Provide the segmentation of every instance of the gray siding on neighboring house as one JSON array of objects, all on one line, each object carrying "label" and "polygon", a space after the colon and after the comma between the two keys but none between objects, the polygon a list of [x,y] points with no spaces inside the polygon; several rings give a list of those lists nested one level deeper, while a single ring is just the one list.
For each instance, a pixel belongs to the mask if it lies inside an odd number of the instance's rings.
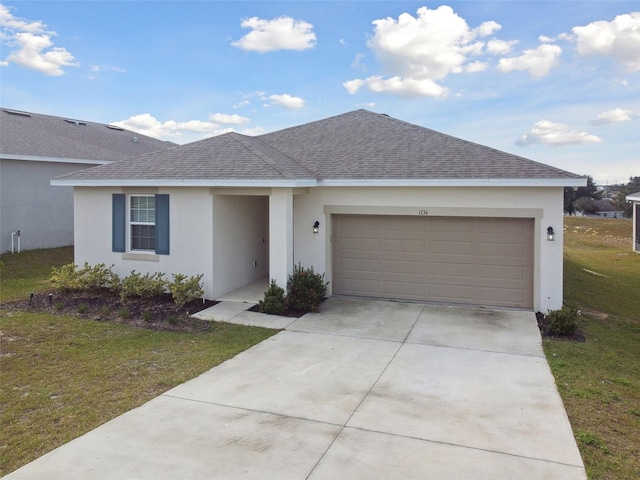
[{"label": "gray siding on neighboring house", "polygon": [[[27,250],[72,245],[74,241],[73,222],[73,187],[50,186],[50,180],[58,176],[117,161],[122,161],[146,153],[162,150],[176,145],[121,128],[99,123],[0,108],[0,253],[11,251],[12,232],[21,231],[21,248]],[[14,241],[17,249],[17,236]]]},{"label": "gray siding on neighboring house", "polygon": [[[94,165],[0,159],[0,252],[5,253],[11,250],[11,232],[21,231],[21,249],[26,250],[73,245],[73,187],[50,187],[50,178],[87,168]],[[14,237],[16,249],[18,239]]]}]

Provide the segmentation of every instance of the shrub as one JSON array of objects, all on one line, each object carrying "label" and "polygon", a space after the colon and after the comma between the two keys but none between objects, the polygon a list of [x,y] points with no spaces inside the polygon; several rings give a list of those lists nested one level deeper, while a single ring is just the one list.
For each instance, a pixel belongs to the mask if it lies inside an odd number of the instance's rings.
[{"label": "shrub", "polygon": [[105,287],[115,292],[119,288],[120,280],[117,274],[112,271],[112,266],[107,268],[105,264],[98,264],[92,267],[86,262],[83,267],[79,269],[77,265],[72,263],[64,265],[58,268],[53,268],[50,280],[54,287],[58,290],[68,292],[68,291],[97,290]]},{"label": "shrub", "polygon": [[50,278],[50,281],[55,289],[63,292],[80,290],[81,286],[80,277],[76,264],[70,263],[57,268],[52,268],[52,274]]},{"label": "shrub", "polygon": [[80,278],[80,287],[84,290],[98,290],[104,288],[106,288],[112,291],[115,291],[119,290],[120,280],[119,276],[112,271],[113,264],[108,268],[103,262],[92,267],[91,267],[86,261],[82,269],[77,272]]},{"label": "shrub", "polygon": [[564,306],[558,310],[550,311],[547,316],[548,324],[548,331],[550,335],[569,336],[574,334],[577,328],[576,320],[578,315],[578,310]]},{"label": "shrub", "polygon": [[127,319],[130,315],[130,311],[127,309],[123,308],[118,310],[118,316],[123,319]]},{"label": "shrub", "polygon": [[79,303],[77,307],[77,311],[82,314],[87,313],[89,310],[89,305],[85,303]]},{"label": "shrub", "polygon": [[204,291],[199,281],[203,278],[203,274],[191,277],[181,274],[173,274],[173,281],[167,285],[174,302],[177,306],[182,307],[186,304],[203,296]]},{"label": "shrub", "polygon": [[286,307],[285,292],[283,288],[277,285],[276,281],[272,279],[269,287],[265,292],[264,299],[259,301],[259,307],[261,312],[274,315],[281,315],[285,313]]},{"label": "shrub", "polygon": [[300,265],[294,267],[294,273],[289,278],[287,284],[287,299],[289,308],[302,312],[318,311],[321,302],[326,294],[328,282],[324,282],[324,274],[315,273],[313,267],[306,269]]},{"label": "shrub", "polygon": [[122,280],[120,287],[120,296],[123,301],[128,298],[135,297],[139,297],[147,299],[157,297],[164,293],[168,282],[164,278],[164,273],[158,272],[151,274],[147,273],[144,275],[133,270],[130,274]]}]

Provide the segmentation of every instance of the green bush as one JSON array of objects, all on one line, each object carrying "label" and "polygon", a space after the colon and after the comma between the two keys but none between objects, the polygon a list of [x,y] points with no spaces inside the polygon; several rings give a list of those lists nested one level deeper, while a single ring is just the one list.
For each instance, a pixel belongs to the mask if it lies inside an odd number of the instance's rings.
[{"label": "green bush", "polygon": [[560,336],[569,336],[574,334],[577,329],[577,324],[576,322],[578,314],[578,310],[564,306],[558,310],[550,311],[547,316],[547,326],[549,334]]},{"label": "green bush", "polygon": [[132,270],[129,276],[125,277],[122,281],[120,287],[120,296],[123,301],[128,298],[139,297],[147,299],[157,297],[164,293],[167,286],[167,282],[164,278],[164,273],[160,272],[143,274]]},{"label": "green bush", "polygon": [[103,262],[92,267],[86,262],[85,263],[82,269],[78,271],[80,279],[80,286],[82,290],[97,290],[105,288],[112,291],[118,291],[120,284],[120,277],[112,271],[113,264],[108,268]]},{"label": "green bush", "polygon": [[203,297],[204,291],[199,281],[203,278],[203,274],[191,277],[181,274],[173,274],[173,281],[167,285],[174,302],[177,306],[182,307],[189,302]]},{"label": "green bush", "polygon": [[58,268],[53,268],[50,281],[57,290],[66,292],[73,291],[79,291],[96,290],[104,288],[114,291],[118,290],[120,283],[119,276],[112,271],[112,266],[107,268],[105,264],[98,264],[92,267],[86,262],[83,267],[79,269],[77,265],[72,263],[64,265]]},{"label": "green bush", "polygon": [[294,273],[289,278],[287,284],[287,300],[289,308],[302,312],[318,311],[321,302],[326,294],[328,282],[324,282],[324,274],[315,273],[313,267],[306,269],[300,265],[294,267]]},{"label": "green bush", "polygon": [[63,292],[80,290],[81,288],[80,276],[76,264],[70,263],[57,268],[53,267],[50,281],[55,289]]},{"label": "green bush", "polygon": [[285,313],[287,307],[286,304],[285,293],[283,288],[277,285],[276,281],[272,279],[269,287],[264,295],[264,299],[259,301],[259,307],[261,312],[274,315],[281,315]]}]

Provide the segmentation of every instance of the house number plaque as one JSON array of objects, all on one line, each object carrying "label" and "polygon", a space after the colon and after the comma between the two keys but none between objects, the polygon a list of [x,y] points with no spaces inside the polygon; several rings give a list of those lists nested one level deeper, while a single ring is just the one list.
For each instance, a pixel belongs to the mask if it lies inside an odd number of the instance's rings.
[{"label": "house number plaque", "polygon": [[428,214],[428,210],[424,209],[420,209],[419,211],[418,209],[418,215],[421,216],[427,216]]}]

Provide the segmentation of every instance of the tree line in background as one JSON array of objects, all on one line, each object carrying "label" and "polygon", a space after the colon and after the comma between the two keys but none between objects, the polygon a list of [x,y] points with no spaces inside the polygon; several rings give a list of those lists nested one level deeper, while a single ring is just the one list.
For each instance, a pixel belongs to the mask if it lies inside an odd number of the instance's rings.
[{"label": "tree line in background", "polygon": [[564,188],[564,210],[566,214],[573,215],[580,213],[584,215],[595,215],[601,212],[611,212],[606,216],[632,218],[632,205],[626,201],[626,196],[635,193],[640,192],[640,176],[630,177],[628,183],[624,184],[608,185],[604,187],[596,185],[592,177],[587,175],[587,186],[575,188],[569,187]]}]

